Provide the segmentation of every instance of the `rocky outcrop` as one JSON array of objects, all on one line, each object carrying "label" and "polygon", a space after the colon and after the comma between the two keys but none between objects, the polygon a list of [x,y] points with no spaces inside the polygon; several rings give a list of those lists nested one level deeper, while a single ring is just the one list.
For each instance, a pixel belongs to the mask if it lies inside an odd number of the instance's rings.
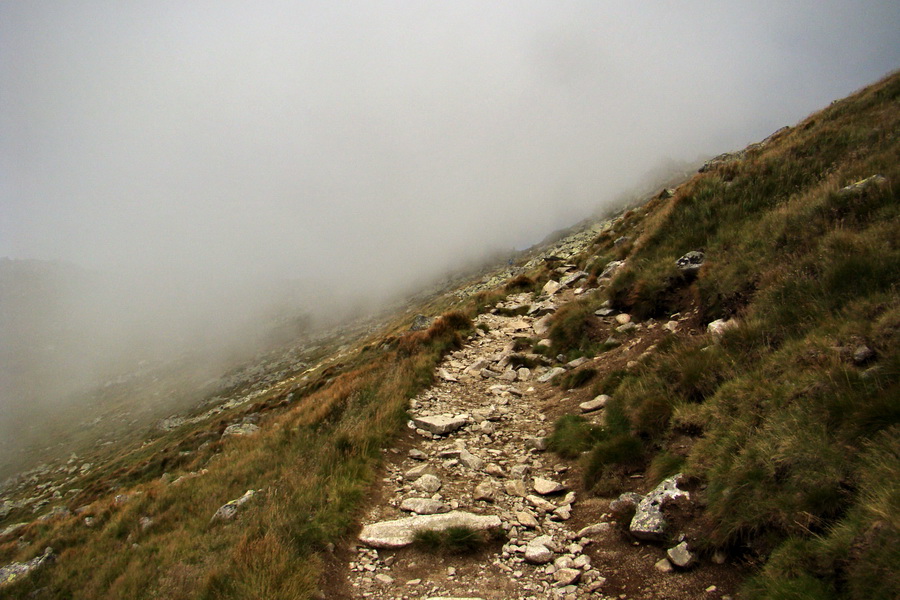
[{"label": "rocky outcrop", "polygon": [[664,503],[677,498],[689,498],[688,492],[678,489],[678,483],[683,475],[677,474],[661,482],[656,488],[641,499],[637,505],[635,514],[630,524],[629,531],[638,539],[653,541],[662,541],[666,536],[667,525],[662,510]]},{"label": "rocky outcrop", "polygon": [[220,507],[212,517],[211,522],[220,521],[225,521],[233,519],[236,515],[241,507],[248,502],[255,496],[257,492],[251,489],[246,491],[241,497],[230,501]]},{"label": "rocky outcrop", "polygon": [[15,562],[0,568],[0,588],[4,587],[26,576],[31,572],[54,560],[55,556],[52,548],[47,547],[41,555],[23,563]]}]

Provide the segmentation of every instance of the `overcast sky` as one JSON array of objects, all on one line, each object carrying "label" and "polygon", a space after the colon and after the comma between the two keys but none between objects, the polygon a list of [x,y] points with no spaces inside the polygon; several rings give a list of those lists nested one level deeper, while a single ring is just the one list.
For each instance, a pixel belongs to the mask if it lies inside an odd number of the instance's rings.
[{"label": "overcast sky", "polygon": [[521,246],[586,215],[666,157],[689,160],[741,147],[900,67],[900,4],[895,1],[665,2],[208,2],[3,1],[0,10],[0,257],[64,259],[89,267],[207,272],[231,277],[328,275],[395,282],[477,252],[486,245]]}]

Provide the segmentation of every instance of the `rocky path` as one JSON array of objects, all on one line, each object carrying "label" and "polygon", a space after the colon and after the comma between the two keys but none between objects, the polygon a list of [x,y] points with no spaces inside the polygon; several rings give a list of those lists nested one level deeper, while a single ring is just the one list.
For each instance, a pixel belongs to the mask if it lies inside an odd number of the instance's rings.
[{"label": "rocky path", "polygon": [[[546,412],[589,412],[597,416],[605,399],[568,398],[548,383],[552,376],[589,361],[583,358],[563,366],[546,360],[534,369],[514,368],[515,338],[546,335],[546,318],[540,315],[575,297],[571,285],[577,278],[564,277],[537,299],[528,294],[511,295],[499,308],[533,307],[535,316],[479,315],[477,335],[462,349],[447,356],[437,370],[437,383],[411,401],[408,440],[390,451],[385,476],[342,571],[348,575],[334,597],[360,599],[432,600],[563,600],[689,599],[729,600],[739,578],[720,560],[705,561],[700,569],[682,534],[672,549],[660,509],[666,498],[689,498],[673,477],[651,490],[636,480],[637,493],[624,493],[616,502],[633,504],[637,510],[628,533],[622,533],[611,523],[616,506],[607,499],[577,497],[578,478],[564,461],[545,451],[545,438],[553,429]],[[631,364],[652,349],[654,340],[679,328],[678,322],[633,324],[628,317],[608,310],[601,312],[612,334],[633,336],[610,356],[593,360]],[[446,530],[454,526],[490,531],[496,541],[480,549],[458,553],[428,550],[416,536],[421,531]],[[539,355],[525,355],[540,363]]]},{"label": "rocky path", "polygon": [[[591,542],[588,532],[575,533],[566,526],[577,496],[567,488],[566,467],[544,451],[543,437],[550,432],[534,385],[541,386],[549,370],[513,369],[509,364],[516,336],[534,336],[534,318],[481,315],[476,322],[490,328],[466,347],[448,356],[438,370],[440,382],[411,402],[410,413],[418,442],[390,465],[384,482],[387,501],[372,507],[365,519],[357,552],[349,566],[353,598],[444,598],[523,599],[603,597],[597,594],[606,581],[582,549]],[[405,549],[418,529],[442,529],[455,524],[479,529],[496,528],[507,538],[499,552],[495,550],[473,562],[469,556],[446,554],[430,559],[423,552]],[[526,303],[530,297],[509,297],[509,306]]]}]

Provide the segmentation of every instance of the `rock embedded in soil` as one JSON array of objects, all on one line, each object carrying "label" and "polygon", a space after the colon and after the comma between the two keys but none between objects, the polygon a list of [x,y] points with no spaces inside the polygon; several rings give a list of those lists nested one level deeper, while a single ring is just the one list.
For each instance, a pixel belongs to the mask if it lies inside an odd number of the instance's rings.
[{"label": "rock embedded in soil", "polygon": [[423,515],[379,522],[365,526],[359,536],[360,541],[374,548],[399,548],[409,545],[414,541],[416,533],[420,531],[437,530],[445,530],[451,527],[464,527],[476,530],[485,530],[500,527],[501,523],[500,517],[493,515],[477,515],[461,511],[453,511],[444,514],[428,515]]},{"label": "rock embedded in soil", "polygon": [[413,482],[413,487],[418,490],[430,493],[436,492],[441,488],[442,484],[440,480],[437,476],[430,474],[424,474]]},{"label": "rock embedded in soil", "polygon": [[212,517],[211,521],[224,520],[229,520],[235,517],[240,507],[249,501],[257,492],[251,489],[247,491],[239,498],[230,501],[220,507]]},{"label": "rock embedded in soil", "polygon": [[668,559],[672,564],[681,568],[691,568],[697,561],[696,555],[689,550],[687,542],[683,541],[674,547],[669,549],[667,552]]},{"label": "rock embedded in soil", "polygon": [[667,525],[662,512],[662,507],[665,502],[682,497],[689,498],[688,492],[678,489],[678,482],[683,475],[679,473],[663,481],[652,491],[648,494],[638,503],[635,514],[630,524],[629,531],[637,538],[649,541],[661,541],[665,539]]},{"label": "rock embedded in soil", "polygon": [[466,415],[459,415],[455,416],[443,415],[436,415],[438,416],[420,417],[412,418],[412,423],[418,428],[426,431],[434,435],[446,435],[459,429],[468,424],[470,418]]},{"label": "rock embedded in soil", "polygon": [[592,400],[585,402],[579,404],[579,407],[583,413],[589,413],[604,408],[606,404],[611,398],[607,395],[603,394],[597,396]]},{"label": "rock embedded in soil", "polygon": [[436,500],[424,498],[407,498],[401,502],[400,509],[402,510],[415,513],[421,515],[428,515],[448,512],[450,509],[448,505],[442,502]]},{"label": "rock embedded in soil", "polygon": [[560,483],[547,479],[535,477],[533,483],[533,488],[539,495],[548,495],[558,493],[565,490],[566,486]]}]

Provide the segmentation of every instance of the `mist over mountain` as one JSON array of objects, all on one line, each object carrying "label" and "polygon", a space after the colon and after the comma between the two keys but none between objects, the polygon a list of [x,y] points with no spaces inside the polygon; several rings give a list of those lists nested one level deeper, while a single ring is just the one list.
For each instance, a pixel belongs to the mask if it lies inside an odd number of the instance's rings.
[{"label": "mist over mountain", "polygon": [[[435,281],[463,265],[537,242],[550,232],[618,203],[661,163],[687,161],[743,146],[897,67],[900,9],[895,2],[811,2],[713,6],[698,2],[625,8],[592,2],[531,2],[492,6],[466,1],[450,5],[363,3],[129,3],[87,1],[75,3],[6,3],[0,9],[0,254],[17,261],[3,263],[3,414],[15,405],[47,403],[142,360],[174,360],[189,350],[215,358],[255,349],[263,324],[287,315],[307,314],[327,320],[366,310]],[[13,275],[31,258],[54,263],[27,263],[35,274],[27,291]]]}]

